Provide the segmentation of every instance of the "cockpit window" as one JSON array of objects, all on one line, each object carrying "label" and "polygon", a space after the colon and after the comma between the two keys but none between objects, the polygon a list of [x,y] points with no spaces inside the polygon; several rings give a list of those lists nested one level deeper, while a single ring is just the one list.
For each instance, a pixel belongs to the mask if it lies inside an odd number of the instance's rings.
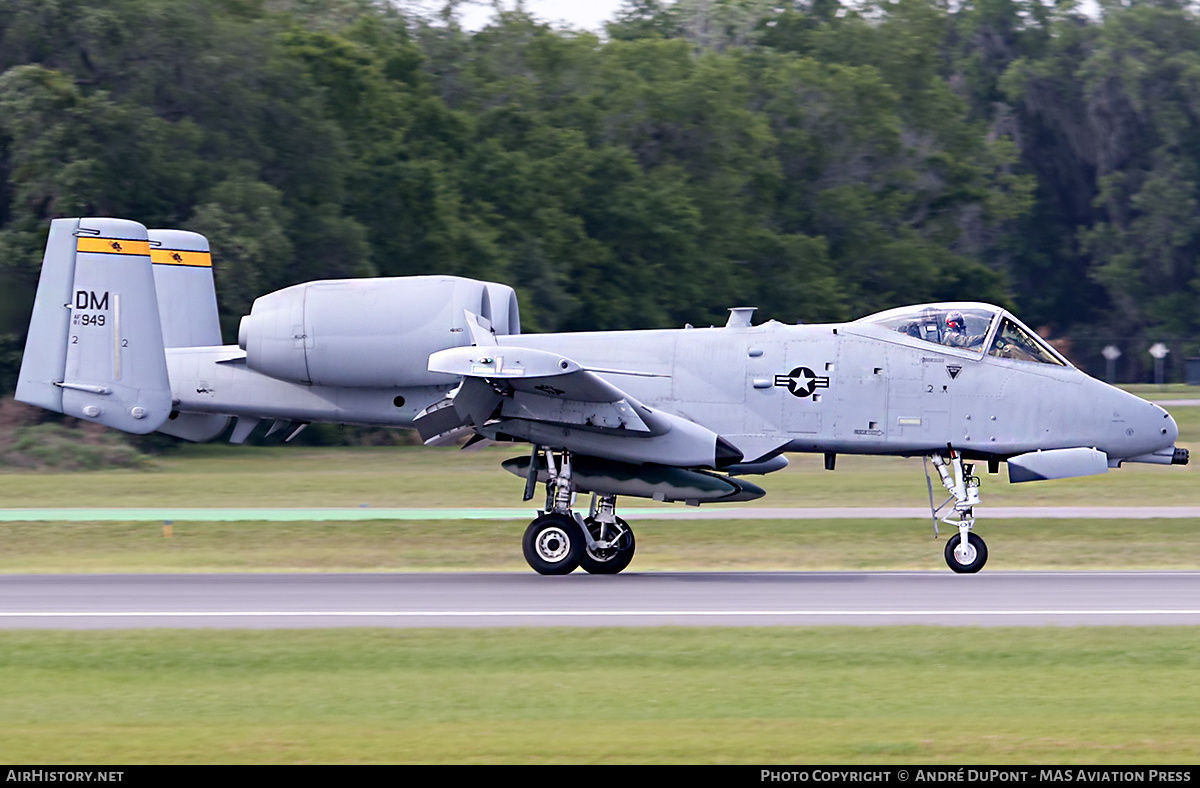
[{"label": "cockpit window", "polygon": [[892,310],[864,320],[915,338],[945,346],[956,347],[979,353],[983,352],[983,344],[995,315],[993,311],[976,307],[958,308],[951,306],[937,307],[919,307],[909,310]]},{"label": "cockpit window", "polygon": [[988,353],[989,355],[1004,358],[1065,366],[1065,362],[1039,338],[1032,335],[1008,318],[1004,318]]}]

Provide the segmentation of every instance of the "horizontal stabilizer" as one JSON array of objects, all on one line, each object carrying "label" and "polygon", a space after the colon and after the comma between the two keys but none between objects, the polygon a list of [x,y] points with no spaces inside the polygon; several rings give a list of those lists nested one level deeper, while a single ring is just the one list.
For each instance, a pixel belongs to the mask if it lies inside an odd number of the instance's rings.
[{"label": "horizontal stabilizer", "polygon": [[1007,460],[1010,482],[1015,483],[1042,480],[1069,478],[1102,474],[1108,472],[1108,459],[1105,453],[1092,448],[1081,447],[1032,452],[1012,457]]}]

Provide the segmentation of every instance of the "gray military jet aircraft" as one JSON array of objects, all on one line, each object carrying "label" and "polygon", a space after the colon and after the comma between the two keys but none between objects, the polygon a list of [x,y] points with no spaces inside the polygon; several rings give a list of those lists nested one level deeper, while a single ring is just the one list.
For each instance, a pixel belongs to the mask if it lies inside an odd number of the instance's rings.
[{"label": "gray military jet aircraft", "polygon": [[[765,494],[743,476],[770,473],[786,466],[785,452],[820,452],[832,471],[837,453],[927,457],[950,495],[943,520],[957,530],[945,546],[945,560],[956,573],[978,572],[988,558],[985,543],[972,529],[980,493],[974,463],[1007,464],[1011,483],[1099,474],[1127,462],[1186,464],[1188,452],[1175,447],[1177,424],[1163,408],[1087,376],[1005,310],[982,303],[934,304],[896,309],[846,323],[819,325],[751,324],[751,309],[734,309],[722,328],[521,335],[516,293],[508,286],[449,276],[315,281],[261,296],[241,322],[237,346],[221,346],[209,244],[203,236],[108,218],[60,219],[52,222],[17,390],[18,400],[133,433],[162,432],[193,441],[213,440],[236,418],[230,440],[239,444],[263,419],[294,434],[311,422],[416,428],[429,445],[463,440],[528,443],[533,450],[502,465],[525,480],[525,501],[545,483],[546,505],[524,534],[524,556],[538,573],[617,573],[630,564],[636,546],[632,529],[615,511],[618,494],[692,504],[749,501]],[[577,492],[593,493],[587,516],[572,508]]]}]

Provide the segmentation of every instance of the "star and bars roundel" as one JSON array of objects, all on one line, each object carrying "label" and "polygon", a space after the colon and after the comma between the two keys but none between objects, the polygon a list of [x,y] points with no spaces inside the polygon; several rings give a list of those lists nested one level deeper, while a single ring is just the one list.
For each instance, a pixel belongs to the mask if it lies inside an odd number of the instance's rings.
[{"label": "star and bars roundel", "polygon": [[774,386],[779,387],[786,387],[793,396],[804,398],[813,395],[816,389],[829,387],[829,376],[817,376],[811,369],[802,366],[793,369],[788,375],[775,375]]}]

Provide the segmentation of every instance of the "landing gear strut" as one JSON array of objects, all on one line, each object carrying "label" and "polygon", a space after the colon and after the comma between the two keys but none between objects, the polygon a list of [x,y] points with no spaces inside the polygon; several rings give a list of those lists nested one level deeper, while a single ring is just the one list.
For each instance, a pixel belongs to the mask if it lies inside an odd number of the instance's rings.
[{"label": "landing gear strut", "polygon": [[985,565],[988,556],[986,544],[982,538],[971,532],[975,520],[973,508],[980,503],[979,488],[979,478],[973,475],[973,464],[963,462],[961,454],[951,448],[947,457],[937,454],[930,457],[943,485],[952,496],[935,509],[932,503],[932,486],[930,490],[931,512],[934,518],[935,534],[937,530],[937,513],[951,501],[955,501],[953,510],[941,518],[941,522],[958,528],[958,533],[948,541],[944,553],[947,564],[955,573],[976,573]]},{"label": "landing gear strut", "polygon": [[[572,510],[575,494],[571,469],[571,452],[564,450],[556,454],[548,448],[542,452],[535,450],[529,478],[534,479],[538,470],[537,455],[544,454],[548,475],[545,510],[528,526],[523,539],[523,552],[528,564],[539,574],[549,575],[569,574],[580,566],[592,574],[617,574],[628,566],[635,552],[634,532],[615,512],[616,495],[593,495],[590,514],[585,518]],[[527,485],[527,499],[532,496],[532,485]]]}]

